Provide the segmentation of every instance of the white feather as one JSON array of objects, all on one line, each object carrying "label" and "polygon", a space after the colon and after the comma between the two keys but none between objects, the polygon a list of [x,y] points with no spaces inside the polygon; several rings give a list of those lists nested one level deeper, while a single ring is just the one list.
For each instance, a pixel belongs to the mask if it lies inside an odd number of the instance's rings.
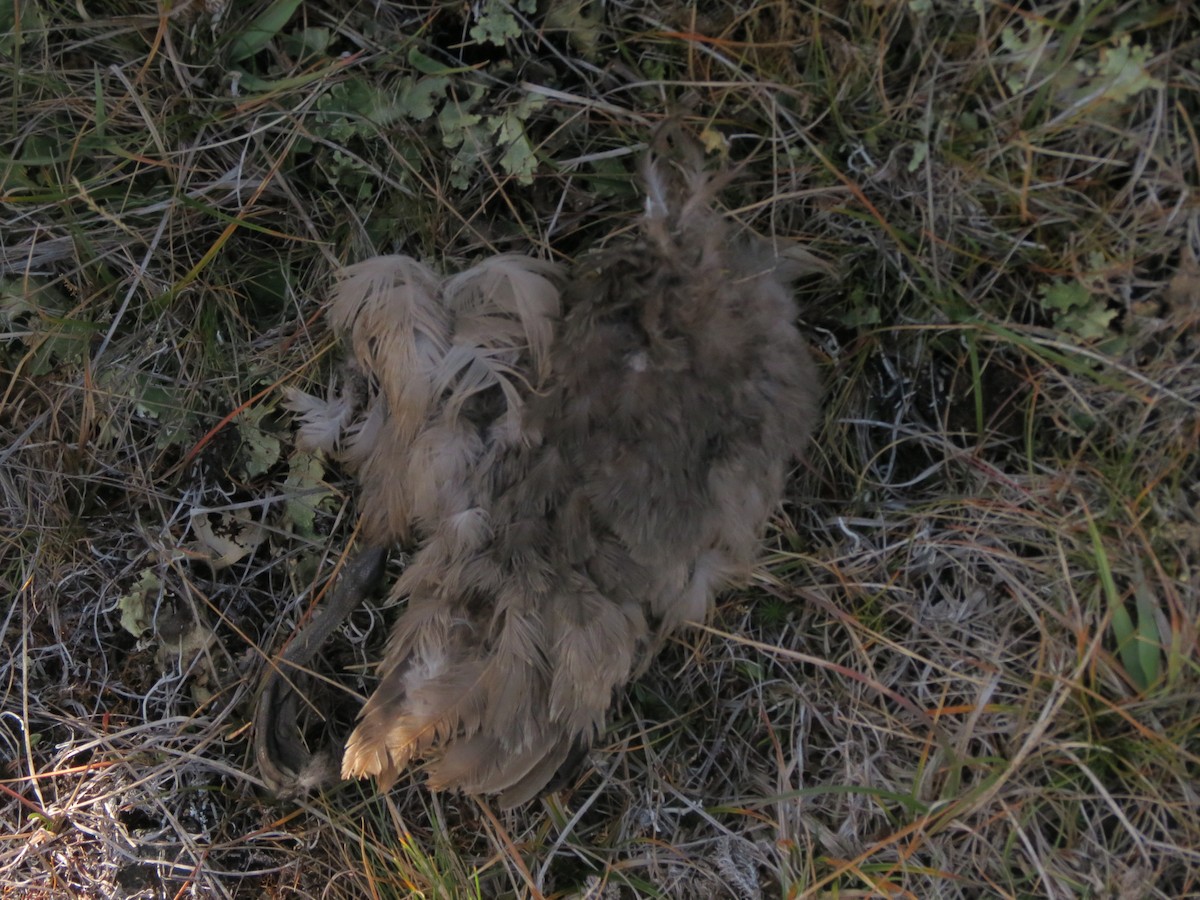
[{"label": "white feather", "polygon": [[297,433],[297,445],[306,450],[320,450],[332,455],[339,446],[343,435],[357,411],[354,399],[345,392],[335,393],[332,387],[325,400],[290,387],[285,389],[285,407],[299,415],[300,423]]}]

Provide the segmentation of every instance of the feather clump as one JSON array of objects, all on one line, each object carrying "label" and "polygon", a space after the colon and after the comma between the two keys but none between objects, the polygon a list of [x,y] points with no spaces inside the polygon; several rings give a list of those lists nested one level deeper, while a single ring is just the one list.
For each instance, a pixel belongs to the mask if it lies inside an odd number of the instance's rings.
[{"label": "feather clump", "polygon": [[818,377],[794,321],[789,269],[762,242],[741,238],[709,205],[721,181],[693,165],[682,173],[652,158],[643,171],[648,207],[637,236],[585,257],[570,270],[522,256],[500,255],[445,280],[408,257],[382,257],[348,267],[335,290],[330,322],[349,342],[365,388],[323,400],[293,394],[304,441],[339,452],[359,476],[365,538],[376,546],[416,540],[419,549],[391,592],[408,604],[394,627],[373,692],[345,749],[342,777],[375,776],[384,789],[415,759],[424,759],[431,788],[500,794],[505,806],[530,799],[571,768],[604,726],[614,692],[643,671],[666,636],[687,622],[704,620],[716,591],[750,572],[767,518],[781,497],[787,470],[808,441],[818,407]]}]

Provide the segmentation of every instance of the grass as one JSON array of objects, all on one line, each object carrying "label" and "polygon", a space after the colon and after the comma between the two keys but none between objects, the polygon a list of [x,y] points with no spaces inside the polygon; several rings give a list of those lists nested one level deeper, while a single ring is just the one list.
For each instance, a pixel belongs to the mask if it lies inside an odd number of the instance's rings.
[{"label": "grass", "polygon": [[[18,897],[929,897],[1172,898],[1200,896],[1200,415],[1200,140],[1200,16],[1189,2],[588,3],[352,4],[316,1],[69,4],[0,0],[0,588],[0,895]],[[631,225],[640,205],[633,170],[653,125],[672,112],[742,172],[723,200],[745,226],[830,259],[837,275],[804,282],[797,294],[827,385],[822,427],[774,525],[756,583],[723,597],[711,627],[683,634],[621,702],[584,775],[568,790],[512,813],[406,782],[385,797],[357,784],[292,805],[263,794],[247,750],[253,686],[264,664],[306,612],[353,530],[354,487],[333,464],[296,451],[280,388],[323,383],[337,367],[321,306],[335,266],[376,252],[408,252],[447,270],[495,249],[570,256]],[[358,612],[321,662],[342,689],[365,693],[392,610]]]}]

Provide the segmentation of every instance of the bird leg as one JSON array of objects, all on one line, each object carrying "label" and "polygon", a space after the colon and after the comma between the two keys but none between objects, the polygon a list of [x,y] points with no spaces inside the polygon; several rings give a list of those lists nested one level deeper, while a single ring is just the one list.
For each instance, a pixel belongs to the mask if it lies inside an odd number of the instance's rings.
[{"label": "bird leg", "polygon": [[368,546],[359,552],[345,567],[328,603],[303,627],[276,661],[270,663],[262,678],[254,719],[254,749],[256,762],[264,781],[271,790],[284,796],[304,794],[333,780],[337,769],[325,753],[311,755],[300,739],[298,717],[299,700],[295,678],[304,671],[324,642],[344,621],[382,577],[388,552],[381,546]]}]

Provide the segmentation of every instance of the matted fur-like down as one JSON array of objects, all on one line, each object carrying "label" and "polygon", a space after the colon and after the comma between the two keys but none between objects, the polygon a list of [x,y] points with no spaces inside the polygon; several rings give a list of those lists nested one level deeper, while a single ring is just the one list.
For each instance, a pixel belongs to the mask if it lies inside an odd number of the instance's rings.
[{"label": "matted fur-like down", "polygon": [[560,315],[561,270],[555,264],[510,254],[491,258],[445,281],[408,256],[380,256],[345,268],[337,282],[329,315],[335,332],[347,338],[367,389],[355,384],[323,400],[294,390],[288,392],[288,406],[300,414],[299,443],[338,454],[359,476],[364,537],[369,544],[386,546],[437,530],[442,521],[473,506],[462,486],[484,452],[489,437],[476,426],[480,413],[503,428],[507,441],[519,440],[520,413],[526,394],[538,388],[548,372],[549,347]]},{"label": "matted fur-like down", "polygon": [[665,636],[688,621],[703,620],[717,591],[750,571],[766,520],[782,495],[786,472],[809,438],[817,412],[818,378],[794,319],[790,273],[764,245],[741,239],[708,203],[718,183],[693,168],[683,178],[652,162],[644,175],[650,199],[640,235],[577,263],[560,298],[558,270],[520,257],[502,255],[439,285],[413,262],[372,261],[352,268],[340,286],[332,320],[351,337],[355,359],[377,387],[359,424],[345,427],[346,409],[321,400],[327,419],[305,421],[312,434],[349,433],[348,454],[360,467],[364,514],[377,539],[391,539],[415,522],[421,547],[391,593],[408,604],[395,626],[373,692],[345,749],[342,777],[375,776],[386,789],[414,759],[425,759],[430,787],[499,794],[507,806],[535,796],[604,726],[614,692],[645,668]]}]

